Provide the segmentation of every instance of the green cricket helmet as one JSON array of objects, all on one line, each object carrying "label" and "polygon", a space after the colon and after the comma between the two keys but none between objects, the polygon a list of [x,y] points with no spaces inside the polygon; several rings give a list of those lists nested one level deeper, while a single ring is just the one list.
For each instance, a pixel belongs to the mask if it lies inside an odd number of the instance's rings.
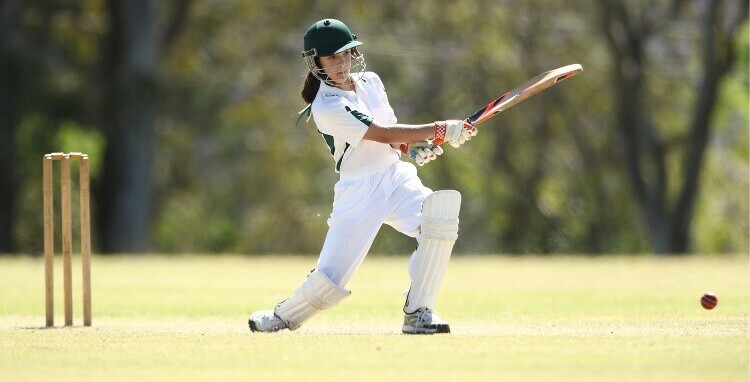
[{"label": "green cricket helmet", "polygon": [[316,62],[316,57],[330,56],[344,51],[350,49],[352,50],[352,59],[350,72],[360,77],[364,74],[365,68],[365,64],[363,55],[357,51],[356,47],[362,44],[344,23],[335,19],[323,19],[311,25],[304,36],[304,49],[302,55],[310,71],[315,77],[329,85],[334,86],[331,80],[329,80],[323,69]]}]

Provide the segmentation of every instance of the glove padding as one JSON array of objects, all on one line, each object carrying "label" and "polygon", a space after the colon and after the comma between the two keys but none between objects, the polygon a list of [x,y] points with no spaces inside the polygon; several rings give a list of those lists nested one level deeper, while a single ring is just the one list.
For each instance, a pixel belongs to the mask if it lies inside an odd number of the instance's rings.
[{"label": "glove padding", "polygon": [[402,144],[400,147],[401,151],[415,161],[417,165],[421,166],[437,159],[438,156],[443,154],[443,149],[439,146],[435,145],[433,141],[429,140],[407,144]]},{"label": "glove padding", "polygon": [[445,142],[449,143],[452,146],[457,148],[473,137],[477,135],[477,129],[467,120],[447,120],[435,122],[436,129],[434,142],[438,145],[440,145]]}]

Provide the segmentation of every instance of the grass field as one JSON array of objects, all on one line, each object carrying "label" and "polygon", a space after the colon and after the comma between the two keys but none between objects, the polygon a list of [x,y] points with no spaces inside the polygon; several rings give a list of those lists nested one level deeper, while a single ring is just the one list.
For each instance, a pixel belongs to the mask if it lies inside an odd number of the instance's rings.
[{"label": "grass field", "polygon": [[[0,381],[76,380],[118,380],[129,381],[168,380],[319,380],[408,381],[476,380],[703,381],[749,381],[750,297],[748,257],[696,257],[670,259],[615,257],[541,257],[521,258],[457,256],[452,260],[437,309],[452,325],[452,335],[410,336],[400,334],[402,291],[407,288],[406,257],[370,257],[348,285],[354,294],[339,306],[321,314],[295,333],[252,334],[245,321],[251,310],[269,308],[292,292],[314,265],[313,257],[207,257],[201,256],[95,257],[93,265],[93,328],[81,328],[80,267],[74,267],[75,328],[44,329],[43,262],[35,258],[0,258]],[[713,291],[719,296],[719,306],[710,312],[700,308],[699,299],[704,291]],[[62,283],[59,263],[56,272],[56,324],[62,324]]]}]

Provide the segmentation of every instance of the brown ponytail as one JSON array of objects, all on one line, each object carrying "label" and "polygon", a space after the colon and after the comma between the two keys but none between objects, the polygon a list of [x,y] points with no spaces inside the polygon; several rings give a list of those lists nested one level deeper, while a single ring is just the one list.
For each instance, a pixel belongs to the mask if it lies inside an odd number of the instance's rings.
[{"label": "brown ponytail", "polygon": [[300,93],[302,98],[306,103],[311,104],[315,98],[320,87],[320,81],[314,76],[312,72],[308,72],[303,86]]}]

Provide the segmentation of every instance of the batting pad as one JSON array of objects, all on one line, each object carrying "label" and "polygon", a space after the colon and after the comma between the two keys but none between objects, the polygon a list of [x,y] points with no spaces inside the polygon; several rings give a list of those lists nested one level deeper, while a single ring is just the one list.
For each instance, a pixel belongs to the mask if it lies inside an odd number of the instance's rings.
[{"label": "batting pad", "polygon": [[454,243],[458,236],[458,219],[461,200],[461,196],[459,192],[452,190],[441,190],[428,195],[423,203],[422,212],[421,232],[417,238],[419,244],[411,259],[410,273],[412,281],[404,309],[405,313],[412,313],[421,307],[426,307],[433,311],[438,292],[444,278]]},{"label": "batting pad", "polygon": [[334,284],[325,274],[316,269],[307,278],[291,297],[280,303],[275,310],[275,314],[285,322],[290,330],[294,330],[298,328],[306,321],[321,311],[329,308],[337,304],[345,298],[349,296],[351,292]]}]

